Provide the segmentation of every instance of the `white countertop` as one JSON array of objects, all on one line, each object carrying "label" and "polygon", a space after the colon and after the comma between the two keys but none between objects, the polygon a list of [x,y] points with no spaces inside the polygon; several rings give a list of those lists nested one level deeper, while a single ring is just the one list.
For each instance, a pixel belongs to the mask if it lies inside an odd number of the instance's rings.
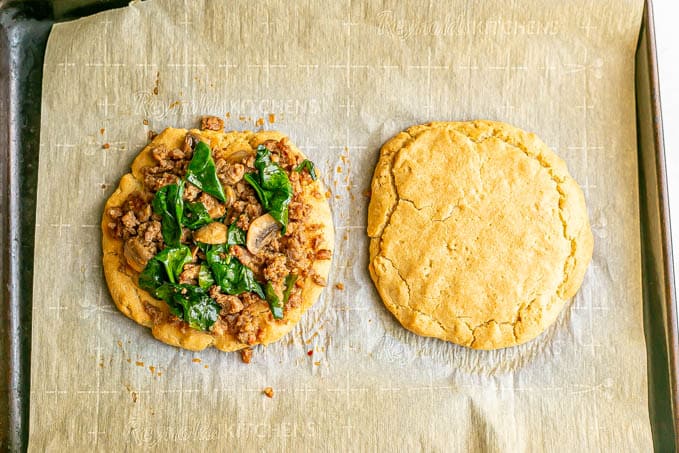
[{"label": "white countertop", "polygon": [[659,72],[664,137],[670,207],[674,253],[675,287],[679,289],[679,2],[675,0],[656,0],[653,2]]}]

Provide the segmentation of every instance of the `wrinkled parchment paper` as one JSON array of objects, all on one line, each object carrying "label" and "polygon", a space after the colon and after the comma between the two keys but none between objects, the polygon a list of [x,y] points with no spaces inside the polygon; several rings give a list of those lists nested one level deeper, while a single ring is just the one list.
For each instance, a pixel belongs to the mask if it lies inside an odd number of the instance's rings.
[{"label": "wrinkled parchment paper", "polygon": [[[647,451],[651,448],[640,278],[633,59],[643,2],[637,1],[349,2],[153,1],[54,26],[49,40],[44,69],[33,310],[30,446],[33,451],[172,449],[178,451],[222,450],[357,451]],[[194,354],[161,344],[115,309],[102,277],[99,221],[104,203],[147,139],[147,132],[170,126],[195,127],[202,113],[225,117],[228,129],[276,128],[286,132],[316,162],[329,189],[337,236],[332,275],[323,296],[292,333],[276,344],[256,349],[253,364],[243,365],[238,355],[209,350]],[[537,133],[562,156],[585,191],[595,239],[595,255],[582,288],[552,329],[528,345],[494,352],[475,351],[408,333],[385,311],[367,274],[366,192],[382,142],[409,125],[436,120],[500,119]],[[274,388],[273,400],[261,394],[265,386]]]}]

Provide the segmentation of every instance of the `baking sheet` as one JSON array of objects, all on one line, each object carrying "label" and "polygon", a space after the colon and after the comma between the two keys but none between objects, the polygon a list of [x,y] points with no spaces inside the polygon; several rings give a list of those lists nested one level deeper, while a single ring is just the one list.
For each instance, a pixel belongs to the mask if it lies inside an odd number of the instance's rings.
[{"label": "baking sheet", "polygon": [[[633,59],[643,2],[580,2],[546,7],[540,2],[430,3],[319,4],[189,2],[179,9],[176,2],[152,1],[54,27],[45,60],[36,241],[31,398],[31,450],[104,447],[195,449],[231,445],[253,448],[402,449],[531,451],[549,448],[650,449],[641,301]],[[228,128],[254,128],[264,118],[264,127],[284,130],[317,163],[333,193],[332,205],[338,234],[332,279],[321,300],[283,342],[257,350],[254,363],[243,366],[236,354],[180,352],[158,342],[115,310],[102,279],[98,223],[103,204],[146,139],[147,130],[173,125],[193,126],[202,113],[228,115]],[[581,291],[553,328],[529,345],[495,352],[473,351],[407,333],[382,307],[367,274],[367,242],[364,231],[367,201],[364,196],[381,143],[403,127],[433,119],[497,118],[536,132],[566,160],[573,175],[585,189],[595,237],[595,256]],[[262,397],[261,390],[273,386],[275,398]]]}]

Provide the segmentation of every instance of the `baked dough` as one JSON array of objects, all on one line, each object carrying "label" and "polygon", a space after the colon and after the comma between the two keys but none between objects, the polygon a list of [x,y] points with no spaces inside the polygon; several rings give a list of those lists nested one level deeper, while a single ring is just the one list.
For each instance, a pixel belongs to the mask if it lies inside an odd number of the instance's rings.
[{"label": "baked dough", "polygon": [[[188,132],[209,144],[215,156],[226,157],[233,153],[246,151],[254,154],[257,146],[269,140],[279,141],[284,138],[283,134],[274,131],[248,132],[226,132],[207,130],[167,128],[143,149],[133,162],[131,172],[122,177],[118,188],[107,201],[102,220],[103,267],[107,283],[114,301],[121,312],[138,323],[151,328],[153,336],[168,344],[196,351],[212,346],[223,351],[233,351],[257,344],[266,344],[276,341],[291,330],[307,309],[311,307],[321,294],[322,288],[317,281],[327,279],[331,263],[329,259],[314,260],[312,268],[320,279],[306,278],[296,284],[302,288],[301,303],[285,312],[284,319],[278,320],[274,319],[268,306],[264,302],[253,315],[261,321],[257,341],[250,343],[241,342],[230,332],[216,324],[212,331],[202,331],[190,328],[188,324],[170,315],[166,302],[156,299],[137,285],[138,273],[129,266],[123,254],[124,241],[112,235],[108,224],[115,221],[109,215],[110,208],[120,208],[131,193],[143,190],[144,168],[157,165],[152,154],[152,149],[162,146],[171,149],[181,148]],[[322,182],[318,179],[303,187],[303,198],[310,206],[307,224],[318,224],[320,242],[317,247],[333,251],[334,233],[331,214]],[[286,145],[303,160],[303,153],[288,140]]]},{"label": "baked dough", "polygon": [[383,147],[373,177],[367,232],[370,238],[370,273],[384,304],[405,328],[417,334],[441,339],[476,349],[496,349],[517,345],[535,338],[554,322],[567,300],[577,293],[592,255],[593,241],[583,193],[568,171],[565,163],[536,136],[504,123],[489,121],[438,122],[412,127],[390,139]]}]

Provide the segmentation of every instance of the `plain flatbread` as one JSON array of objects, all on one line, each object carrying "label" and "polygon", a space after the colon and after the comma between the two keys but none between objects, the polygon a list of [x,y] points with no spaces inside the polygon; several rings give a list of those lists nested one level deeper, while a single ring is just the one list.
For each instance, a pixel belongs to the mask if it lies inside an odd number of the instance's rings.
[{"label": "plain flatbread", "polygon": [[537,137],[507,124],[489,121],[443,122],[414,126],[390,139],[383,147],[374,173],[367,231],[370,238],[370,273],[385,305],[406,329],[420,335],[434,337],[476,349],[495,349],[521,344],[536,337],[554,322],[567,300],[577,293],[592,255],[593,240],[583,194],[562,160]]}]

